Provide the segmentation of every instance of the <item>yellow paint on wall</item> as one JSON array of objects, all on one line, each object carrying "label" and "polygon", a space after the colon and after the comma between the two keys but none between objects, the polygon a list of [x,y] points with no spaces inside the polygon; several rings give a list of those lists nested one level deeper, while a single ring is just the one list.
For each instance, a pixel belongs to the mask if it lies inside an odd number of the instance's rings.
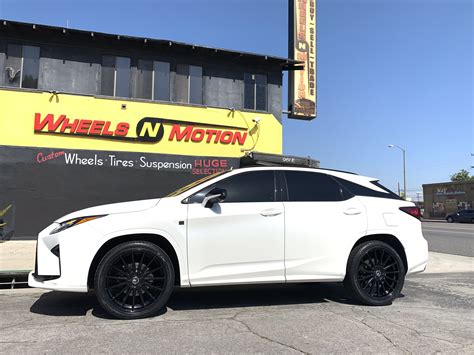
[{"label": "yellow paint on wall", "polygon": [[[243,156],[242,149],[252,149],[260,152],[282,154],[282,125],[272,114],[266,113],[236,111],[232,112],[228,109],[125,100],[66,94],[54,95],[48,92],[35,92],[6,89],[0,89],[0,145],[55,148],[139,152],[183,155],[200,156],[236,157]],[[136,125],[143,117],[152,117],[180,121],[194,122],[196,127],[200,127],[199,123],[210,125],[221,125],[238,127],[248,134],[244,145],[215,143],[204,140],[200,142],[168,140],[172,124],[164,124],[164,138],[156,143],[111,140],[90,136],[80,136],[34,133],[35,113],[40,113],[42,119],[48,114],[53,114],[55,118],[65,114],[69,120],[80,119],[110,121],[113,127],[120,122],[130,123],[129,135],[136,136]],[[259,129],[253,121],[256,117],[260,118]],[[148,127],[147,131],[153,132],[153,127]],[[122,109],[123,104],[126,108]]]}]

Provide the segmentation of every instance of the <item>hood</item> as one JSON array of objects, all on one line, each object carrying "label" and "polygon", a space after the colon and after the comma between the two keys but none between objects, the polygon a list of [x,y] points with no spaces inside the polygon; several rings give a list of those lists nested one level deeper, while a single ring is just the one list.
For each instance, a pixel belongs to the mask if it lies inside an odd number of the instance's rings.
[{"label": "hood", "polygon": [[120,213],[135,212],[140,211],[154,207],[161,199],[147,199],[149,200],[144,200],[125,202],[103,205],[88,208],[77,211],[64,216],[56,220],[55,222],[60,223],[74,218],[90,216],[101,215],[115,214]]}]

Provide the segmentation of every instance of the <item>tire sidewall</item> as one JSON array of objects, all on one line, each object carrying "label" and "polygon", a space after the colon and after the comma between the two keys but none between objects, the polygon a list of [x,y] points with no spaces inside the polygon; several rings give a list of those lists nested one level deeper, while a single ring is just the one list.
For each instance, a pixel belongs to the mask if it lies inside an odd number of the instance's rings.
[{"label": "tire sidewall", "polygon": [[[105,311],[115,317],[122,319],[136,319],[154,316],[163,308],[170,297],[174,287],[174,283],[175,275],[172,262],[166,253],[159,247],[153,243],[142,241],[132,241],[123,243],[111,249],[101,260],[97,268],[94,281],[95,293],[99,303],[103,307]],[[146,251],[154,253],[157,258],[161,259],[166,275],[166,283],[162,292],[155,302],[141,311],[128,312],[120,309],[110,298],[105,287],[106,277],[108,269],[120,253],[131,249],[135,252]]]},{"label": "tire sidewall", "polygon": [[[378,241],[370,241],[360,245],[353,250],[350,257],[350,265],[348,265],[348,283],[355,297],[364,304],[376,306],[390,305],[399,295],[404,285],[405,273],[405,267],[401,258],[394,248],[384,242]],[[398,264],[400,275],[399,282],[394,290],[389,296],[379,299],[373,298],[367,295],[362,289],[357,279],[358,277],[358,270],[362,257],[368,252],[375,248],[384,249],[384,251],[390,253]]]}]

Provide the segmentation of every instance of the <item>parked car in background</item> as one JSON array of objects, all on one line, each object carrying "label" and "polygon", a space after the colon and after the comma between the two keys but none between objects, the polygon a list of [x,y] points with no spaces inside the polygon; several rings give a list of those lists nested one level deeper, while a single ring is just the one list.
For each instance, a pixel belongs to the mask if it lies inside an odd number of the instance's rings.
[{"label": "parked car in background", "polygon": [[456,222],[461,223],[474,223],[474,209],[466,209],[458,211],[458,212],[447,215],[446,218],[447,222],[452,223]]}]

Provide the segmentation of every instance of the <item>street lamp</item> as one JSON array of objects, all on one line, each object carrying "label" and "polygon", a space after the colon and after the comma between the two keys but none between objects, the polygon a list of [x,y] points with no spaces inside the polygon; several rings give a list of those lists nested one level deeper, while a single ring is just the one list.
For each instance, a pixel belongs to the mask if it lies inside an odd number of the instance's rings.
[{"label": "street lamp", "polygon": [[406,162],[405,158],[406,152],[403,148],[397,145],[390,144],[388,147],[391,148],[395,147],[401,150],[403,154],[403,170],[404,188],[404,197],[405,201],[407,199],[406,180]]}]

